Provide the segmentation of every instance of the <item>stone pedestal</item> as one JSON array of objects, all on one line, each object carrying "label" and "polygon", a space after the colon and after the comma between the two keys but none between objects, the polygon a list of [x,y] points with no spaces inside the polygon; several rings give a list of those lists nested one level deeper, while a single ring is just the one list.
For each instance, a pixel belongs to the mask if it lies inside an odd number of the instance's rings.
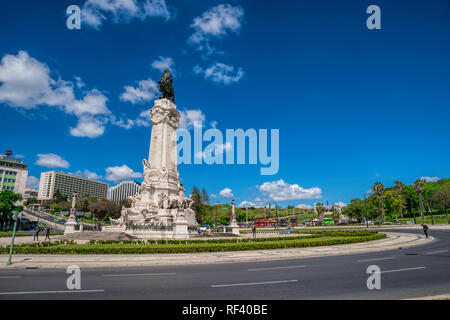
[{"label": "stone pedestal", "polygon": [[77,224],[76,221],[68,221],[65,225],[64,234],[69,234],[74,233],[76,232],[75,228]]},{"label": "stone pedestal", "polygon": [[177,239],[186,239],[189,237],[188,224],[184,216],[184,210],[180,210],[176,219],[173,225],[174,238]]},{"label": "stone pedestal", "polygon": [[231,228],[231,233],[236,235],[240,235],[240,228],[238,224],[236,223],[231,223],[229,226],[230,230]]}]

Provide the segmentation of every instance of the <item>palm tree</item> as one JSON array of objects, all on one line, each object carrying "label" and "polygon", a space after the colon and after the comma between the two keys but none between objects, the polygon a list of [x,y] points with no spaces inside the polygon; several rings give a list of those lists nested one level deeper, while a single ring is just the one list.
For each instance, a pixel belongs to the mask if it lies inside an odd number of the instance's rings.
[{"label": "palm tree", "polygon": [[394,187],[397,193],[397,196],[401,199],[400,214],[401,218],[403,218],[403,210],[404,198],[402,193],[405,186],[402,182],[398,181],[395,181],[394,183]]},{"label": "palm tree", "polygon": [[383,205],[383,202],[384,186],[381,182],[377,182],[372,186],[371,190],[377,195],[379,203],[380,209],[380,216],[383,223],[385,221]]},{"label": "palm tree", "polygon": [[425,181],[420,179],[417,179],[414,183],[414,187],[417,193],[418,193],[420,210],[422,219],[424,222],[424,215],[423,202],[422,195],[425,184]]},{"label": "palm tree", "polygon": [[319,222],[323,222],[323,218],[325,210],[325,206],[321,203],[316,203],[316,208],[315,206],[318,216],[318,218]]}]

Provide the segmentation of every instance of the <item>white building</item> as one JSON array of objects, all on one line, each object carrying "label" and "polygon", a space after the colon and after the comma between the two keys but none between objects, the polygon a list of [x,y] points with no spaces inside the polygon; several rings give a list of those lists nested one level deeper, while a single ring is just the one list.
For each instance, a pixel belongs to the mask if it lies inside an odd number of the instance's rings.
[{"label": "white building", "polygon": [[140,183],[133,181],[124,181],[119,184],[115,186],[110,188],[109,193],[109,199],[115,201],[115,202],[119,202],[129,197],[129,196],[133,196],[138,193],[140,187]]},{"label": "white building", "polygon": [[109,185],[106,183],[88,178],[84,178],[80,176],[56,171],[50,171],[41,173],[38,196],[38,200],[52,200],[57,189],[62,195],[66,195],[70,198],[75,191],[78,195],[78,197],[89,196],[95,197],[100,200],[107,199]]},{"label": "white building", "polygon": [[5,190],[10,190],[15,192],[24,196],[27,180],[28,170],[26,169],[27,165],[23,163],[20,159],[14,158],[4,155],[0,155],[0,191]]}]

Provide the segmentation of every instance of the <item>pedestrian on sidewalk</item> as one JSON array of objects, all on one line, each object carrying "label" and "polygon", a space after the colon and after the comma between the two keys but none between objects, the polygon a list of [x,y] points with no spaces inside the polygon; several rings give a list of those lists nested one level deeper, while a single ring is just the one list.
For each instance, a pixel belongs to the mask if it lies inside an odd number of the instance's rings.
[{"label": "pedestrian on sidewalk", "polygon": [[34,236],[33,242],[34,241],[36,240],[39,241],[39,237],[38,239],[39,235],[40,229],[38,225],[37,224],[34,230],[35,231]]},{"label": "pedestrian on sidewalk", "polygon": [[50,227],[47,227],[46,229],[46,233],[45,242],[48,238],[48,241],[50,241],[50,231],[51,231]]},{"label": "pedestrian on sidewalk", "polygon": [[422,224],[424,235],[425,233],[426,238],[428,238],[428,232],[429,228],[426,224]]},{"label": "pedestrian on sidewalk", "polygon": [[252,230],[253,238],[256,238],[256,226],[253,226]]}]

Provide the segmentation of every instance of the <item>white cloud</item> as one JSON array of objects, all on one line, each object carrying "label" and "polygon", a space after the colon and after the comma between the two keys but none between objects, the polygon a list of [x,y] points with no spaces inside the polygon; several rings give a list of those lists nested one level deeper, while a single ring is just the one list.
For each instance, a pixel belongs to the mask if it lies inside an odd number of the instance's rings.
[{"label": "white cloud", "polygon": [[38,190],[39,189],[39,185],[40,181],[37,177],[32,176],[28,176],[27,179],[26,187],[34,190]]},{"label": "white cloud", "polygon": [[106,173],[106,179],[110,181],[117,182],[128,179],[142,178],[142,174],[138,172],[135,172],[130,168],[126,165],[122,165],[122,166],[109,167],[105,169]]},{"label": "white cloud", "polygon": [[0,63],[0,101],[14,107],[18,107],[28,109],[32,109],[39,105],[60,106],[64,106],[74,100],[73,87],[73,83],[60,80],[55,80],[50,77],[50,69],[44,64],[33,58],[25,51],[20,51],[16,56],[8,54],[4,55]]},{"label": "white cloud", "polygon": [[212,199],[214,199],[218,197],[217,194],[211,194],[210,197]]},{"label": "white cloud", "polygon": [[165,0],[148,0],[144,1],[130,0],[87,0],[84,4],[81,11],[82,15],[81,22],[85,25],[98,29],[106,20],[111,19],[113,23],[127,23],[135,19],[145,20],[149,17],[163,17],[166,21],[170,19],[172,15],[168,8]]},{"label": "white cloud", "polygon": [[441,178],[436,176],[434,177],[421,177],[420,179],[425,181],[426,182],[436,182],[440,180],[441,180]]},{"label": "white cloud", "polygon": [[104,122],[100,119],[95,118],[88,116],[83,116],[79,118],[76,128],[70,128],[70,133],[72,136],[94,138],[103,135],[105,129]]},{"label": "white cloud", "polygon": [[85,84],[80,77],[76,76],[74,76],[74,78],[76,81],[76,85],[78,89],[80,89],[84,87],[85,85]]},{"label": "white cloud", "polygon": [[237,33],[241,28],[244,16],[244,12],[243,8],[236,6],[234,7],[228,4],[221,4],[214,7],[203,13],[201,17],[196,17],[190,27],[194,30],[193,34],[188,38],[188,43],[194,46],[196,46],[197,50],[206,50],[208,54],[214,53],[215,49],[211,44],[211,40],[215,38],[221,38],[227,36],[229,32]]},{"label": "white cloud", "polygon": [[79,117],[90,115],[90,116],[97,115],[107,115],[111,113],[106,104],[107,100],[108,100],[99,90],[93,89],[84,96],[82,100],[76,100],[71,103],[67,105],[66,110],[71,113]]},{"label": "white cloud", "polygon": [[244,72],[242,68],[239,68],[235,71],[233,66],[228,65],[221,63],[216,62],[208,68],[204,69],[198,65],[194,67],[193,71],[197,74],[202,74],[206,80],[210,80],[216,83],[227,85],[238,82],[241,80],[244,75]]},{"label": "white cloud", "polygon": [[[53,106],[60,107],[64,112],[74,115],[79,119],[77,128],[71,130],[72,135],[83,137],[96,137],[104,133],[104,129],[103,125],[105,121],[98,119],[98,116],[109,116],[111,113],[106,104],[107,98],[99,91],[94,89],[87,92],[81,100],[75,99],[74,86],[80,87],[81,78],[75,77],[77,85],[70,81],[65,81],[61,79],[53,79],[50,75],[51,71],[47,66],[29,55],[26,51],[20,51],[16,56],[7,54],[2,59],[0,63],[0,101],[16,108],[32,109],[42,105]],[[88,126],[90,130],[82,130]],[[83,132],[87,132],[86,136]]]},{"label": "white cloud", "polygon": [[159,89],[157,83],[150,79],[145,80],[138,81],[138,87],[126,86],[124,88],[125,90],[120,97],[121,100],[130,102],[134,104],[139,103],[144,103],[152,100],[159,94]]},{"label": "white cloud", "polygon": [[173,74],[175,73],[175,69],[174,68],[175,64],[174,60],[170,57],[167,57],[159,56],[157,60],[153,61],[152,66],[153,68],[163,72],[165,68],[168,68],[171,72]]},{"label": "white cloud", "polygon": [[230,198],[234,197],[233,192],[232,194],[232,189],[226,188],[222,190],[219,193],[220,196],[224,198]]},{"label": "white cloud", "polygon": [[306,189],[301,187],[297,184],[287,184],[284,180],[280,179],[279,181],[266,182],[260,186],[258,186],[260,192],[264,195],[268,197],[273,201],[284,201],[306,199],[316,199],[321,198],[322,194],[321,189],[317,187]]},{"label": "white cloud", "polygon": [[69,162],[68,162],[58,155],[56,154],[51,153],[47,154],[37,154],[38,160],[34,163],[37,165],[49,168],[67,168],[70,166]]},{"label": "white cloud", "polygon": [[101,176],[94,172],[92,172],[86,169],[82,170],[84,171],[79,170],[74,174],[81,176],[85,178],[88,178],[96,180],[103,178]]},{"label": "white cloud", "polygon": [[204,121],[206,117],[202,111],[198,109],[191,109],[189,110],[184,110],[180,111],[181,118],[180,119],[179,124],[179,128],[182,129],[191,129],[195,126],[195,122],[199,122],[198,125]]},{"label": "white cloud", "polygon": [[313,209],[313,206],[312,205],[304,204],[300,204],[296,206],[296,208],[301,209]]}]

